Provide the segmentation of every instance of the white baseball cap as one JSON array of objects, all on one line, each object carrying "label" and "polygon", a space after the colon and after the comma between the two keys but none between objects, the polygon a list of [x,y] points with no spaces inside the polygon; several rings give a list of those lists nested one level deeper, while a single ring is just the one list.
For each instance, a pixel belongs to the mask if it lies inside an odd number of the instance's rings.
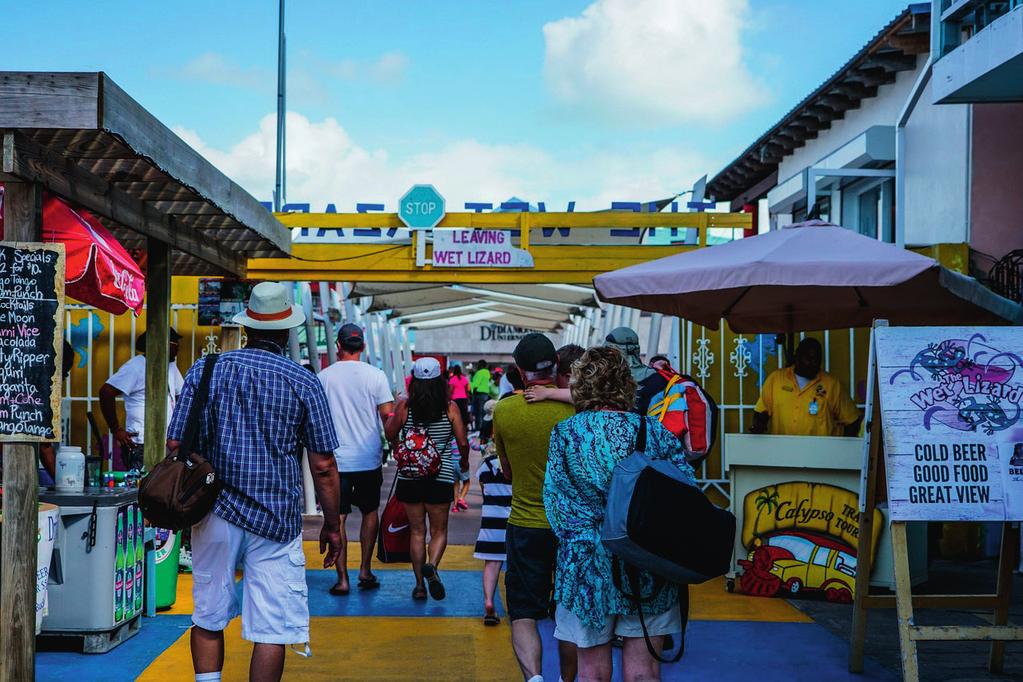
[{"label": "white baseball cap", "polygon": [[430,357],[423,357],[416,360],[413,366],[412,373],[413,377],[417,379],[424,380],[435,379],[441,375],[441,369],[440,364],[436,358]]},{"label": "white baseball cap", "polygon": [[261,282],[253,288],[246,310],[234,316],[233,322],[248,328],[266,330],[281,330],[293,328],[305,323],[305,315],[300,307],[292,303],[288,288],[278,282]]}]

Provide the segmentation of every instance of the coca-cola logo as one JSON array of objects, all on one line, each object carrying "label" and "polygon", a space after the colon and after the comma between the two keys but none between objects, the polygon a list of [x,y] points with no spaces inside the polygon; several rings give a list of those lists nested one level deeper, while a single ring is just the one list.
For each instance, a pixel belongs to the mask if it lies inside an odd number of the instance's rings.
[{"label": "coca-cola logo", "polygon": [[139,294],[133,285],[135,277],[133,273],[127,270],[123,270],[119,271],[115,270],[113,276],[114,286],[125,294],[126,300],[131,303],[136,303],[140,301]]}]

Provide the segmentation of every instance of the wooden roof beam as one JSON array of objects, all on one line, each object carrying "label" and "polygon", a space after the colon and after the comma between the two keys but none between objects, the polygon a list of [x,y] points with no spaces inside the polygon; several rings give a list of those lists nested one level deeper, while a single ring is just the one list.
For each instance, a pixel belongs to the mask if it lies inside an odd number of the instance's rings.
[{"label": "wooden roof beam", "polygon": [[895,72],[889,71],[879,67],[862,67],[852,71],[847,77],[848,80],[861,83],[867,87],[874,87],[894,81],[895,76]]},{"label": "wooden roof beam", "polygon": [[45,188],[121,226],[168,244],[174,249],[214,265],[231,274],[244,276],[246,268],[246,260],[243,255],[232,251],[226,246],[209,239],[102,179],[82,169],[72,160],[45,150],[22,134],[15,131],[1,131],[2,135],[2,164],[0,174],[42,184]]},{"label": "wooden roof beam", "polygon": [[911,70],[916,67],[917,58],[915,55],[905,54],[900,51],[886,51],[876,53],[867,57],[863,63],[862,68],[871,68],[878,67],[887,71],[896,72]]},{"label": "wooden roof beam", "polygon": [[877,96],[877,86],[869,86],[857,81],[844,81],[837,84],[832,88],[832,92],[838,94],[848,97],[855,100],[860,100]]}]

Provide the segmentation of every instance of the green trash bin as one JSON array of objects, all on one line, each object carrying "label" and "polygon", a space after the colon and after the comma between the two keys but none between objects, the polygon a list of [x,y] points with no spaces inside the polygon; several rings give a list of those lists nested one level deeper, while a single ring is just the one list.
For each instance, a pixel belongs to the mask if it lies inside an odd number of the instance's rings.
[{"label": "green trash bin", "polygon": [[181,544],[181,533],[165,529],[156,529],[155,553],[156,605],[156,609],[165,609],[173,606],[176,600],[180,548]]}]

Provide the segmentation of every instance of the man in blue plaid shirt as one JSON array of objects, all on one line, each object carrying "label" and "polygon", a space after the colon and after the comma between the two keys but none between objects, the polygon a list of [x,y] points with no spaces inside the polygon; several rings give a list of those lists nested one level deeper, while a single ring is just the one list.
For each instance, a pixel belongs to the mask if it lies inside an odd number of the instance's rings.
[{"label": "man in blue plaid shirt", "polygon": [[[339,478],[334,455],[338,440],[323,389],[315,375],[283,355],[290,329],[304,323],[304,313],[290,302],[287,289],[278,283],[264,282],[254,287],[247,310],[233,320],[247,328],[247,348],[219,356],[210,381],[209,397],[200,421],[198,449],[210,462],[225,485],[211,513],[192,529],[194,614],[190,641],[197,682],[220,681],[224,655],[223,631],[234,616],[242,615],[242,638],[254,642],[249,680],[281,680],[286,645],[303,645],[308,656],[309,618],[302,534],[303,481],[301,459],[303,446],[307,451],[316,494],[324,514],[319,550],[326,551],[324,569],[334,565],[340,551]],[[177,448],[206,362],[201,359],[189,372],[169,428],[169,449]],[[235,569],[240,565],[244,572],[244,588],[240,605],[234,582]]]}]

